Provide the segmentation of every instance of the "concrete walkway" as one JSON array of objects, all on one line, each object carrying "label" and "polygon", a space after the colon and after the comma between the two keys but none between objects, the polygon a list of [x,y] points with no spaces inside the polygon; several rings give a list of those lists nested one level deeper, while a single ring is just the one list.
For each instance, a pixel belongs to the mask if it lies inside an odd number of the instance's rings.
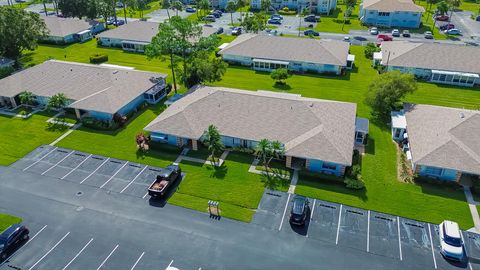
[{"label": "concrete walkway", "polygon": [[480,217],[478,213],[476,205],[480,204],[474,200],[473,196],[469,187],[464,187],[464,192],[467,200],[474,224],[474,228],[473,228],[468,231],[472,231],[472,230],[477,233],[480,233]]},{"label": "concrete walkway", "polygon": [[288,193],[293,194],[295,193],[296,186],[298,181],[298,178],[299,170],[295,169],[292,176],[291,182],[289,188]]},{"label": "concrete walkway", "polygon": [[290,178],[290,176],[285,175],[281,175],[270,172],[268,172],[268,173],[262,170],[257,170],[256,167],[260,161],[261,160],[255,159],[250,166],[248,172],[263,175],[265,174],[272,177],[278,177],[286,179]]},{"label": "concrete walkway", "polygon": [[215,163],[211,162],[213,161],[196,158],[186,156],[189,150],[188,148],[185,148],[175,161],[175,163],[181,163],[182,160],[185,160],[198,163],[202,163],[207,165],[218,166],[222,166],[222,165],[224,162],[229,153],[228,149],[224,151],[220,157],[217,163],[213,164]]},{"label": "concrete walkway", "polygon": [[75,130],[79,128],[82,124],[81,123],[77,123],[61,136],[54,141],[55,142],[50,143],[51,146],[54,146],[59,142],[69,135]]}]

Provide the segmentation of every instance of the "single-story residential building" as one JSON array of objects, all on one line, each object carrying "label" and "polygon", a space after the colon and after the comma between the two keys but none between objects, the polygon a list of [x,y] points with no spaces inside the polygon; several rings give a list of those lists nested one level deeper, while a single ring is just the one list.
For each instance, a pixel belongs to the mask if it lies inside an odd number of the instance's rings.
[{"label": "single-story residential building", "polygon": [[0,107],[16,108],[20,103],[19,94],[25,91],[33,92],[38,107],[46,106],[50,97],[61,92],[70,100],[67,108],[74,110],[78,119],[87,116],[104,121],[111,121],[115,113],[124,116],[146,102],[152,104],[158,103],[161,99],[167,95],[167,86],[165,82],[166,75],[157,73],[78,63],[51,60],[24,70],[0,80]]},{"label": "single-story residential building", "polygon": [[180,99],[171,105],[154,120],[146,126],[144,130],[151,133],[152,140],[179,146],[186,146],[195,151],[209,125],[215,125],[221,134],[223,143],[226,147],[237,147],[254,148],[261,139],[277,140],[285,146],[286,167],[305,168],[312,171],[333,174],[339,176],[344,175],[346,167],[352,166],[352,158],[357,132],[362,132],[356,129],[356,104],[307,98],[294,94],[289,94],[266,91],[253,91],[216,87],[198,86]]},{"label": "single-story residential building", "polygon": [[13,67],[15,63],[16,62],[12,59],[7,58],[3,57],[0,56],[0,69],[11,67]]},{"label": "single-story residential building", "polygon": [[421,43],[402,41],[393,41],[391,42],[383,42],[381,46],[381,52],[374,55],[374,64],[379,64],[385,66],[387,70],[398,70],[405,73],[412,73],[417,77],[431,82],[438,83],[472,87],[476,84],[480,84],[480,48],[473,46],[433,43]]},{"label": "single-story residential building", "polygon": [[[277,10],[287,7],[291,10],[308,9],[312,13],[324,14],[328,14],[336,9],[337,1],[335,0],[312,0],[314,1],[306,0],[271,0],[271,6]],[[250,5],[251,9],[256,10],[261,10],[261,0],[251,0]]]},{"label": "single-story residential building", "polygon": [[84,42],[90,40],[96,34],[104,30],[104,24],[93,20],[87,20],[75,18],[63,18],[55,16],[44,16],[40,17],[45,21],[46,26],[49,31],[48,37],[42,41],[55,43],[60,44],[67,44],[77,42]]},{"label": "single-story residential building", "polygon": [[449,181],[459,181],[462,177],[480,177],[480,128],[480,111],[425,105],[406,104],[402,111],[392,113],[392,138],[400,143],[412,163],[413,169],[417,175]]},{"label": "single-story residential building", "polygon": [[238,37],[221,50],[218,54],[222,55],[224,61],[247,66],[251,66],[254,70],[267,71],[271,71],[278,68],[286,68],[291,71],[298,72],[328,73],[340,75],[343,69],[352,67],[353,63],[348,61],[349,53],[349,44],[345,42],[333,40],[323,40],[303,38],[295,38],[274,36],[253,34],[243,34]]},{"label": "single-story residential building", "polygon": [[[125,51],[136,52],[144,52],[145,48],[151,41],[154,36],[158,33],[159,23],[144,21],[132,21],[127,24],[122,25],[114,29],[102,33],[97,36],[99,45],[109,47],[121,48]],[[217,29],[213,27],[202,27],[202,36],[206,37],[217,32]]]},{"label": "single-story residential building", "polygon": [[366,25],[371,25],[385,27],[420,28],[422,14],[426,10],[421,6],[417,5],[411,0],[363,0],[360,5],[360,10],[359,17],[362,23]]}]

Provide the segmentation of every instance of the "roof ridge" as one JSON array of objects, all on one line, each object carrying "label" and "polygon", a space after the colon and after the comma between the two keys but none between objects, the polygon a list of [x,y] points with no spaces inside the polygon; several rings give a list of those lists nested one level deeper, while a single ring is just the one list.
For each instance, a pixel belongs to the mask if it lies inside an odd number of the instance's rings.
[{"label": "roof ridge", "polygon": [[456,144],[461,148],[475,160],[480,163],[480,155],[478,155],[474,152],[467,146],[456,137],[452,135],[452,137],[451,141]]},{"label": "roof ridge", "polygon": [[75,104],[83,101],[95,96],[108,90],[112,87],[110,86],[106,88],[99,91],[93,93],[83,98],[76,101],[69,105],[73,105]]},{"label": "roof ridge", "polygon": [[336,56],[332,52],[330,49],[330,47],[324,45],[331,41],[325,40],[321,41],[323,40],[314,40],[318,42],[316,43],[319,43],[321,47],[327,51],[332,57],[340,62],[340,64],[343,64],[341,59]]},{"label": "roof ridge", "polygon": [[[237,38],[230,42],[228,46],[227,46],[219,52],[226,50],[237,46],[242,43],[252,39],[252,38],[260,36],[261,35],[249,33],[245,33],[243,36],[245,39],[241,39]],[[242,37],[242,36],[241,34],[240,37]],[[238,42],[235,42],[236,41]]]},{"label": "roof ridge", "polygon": [[318,134],[322,131],[323,127],[323,125],[321,124],[319,124],[301,135],[297,137],[296,137],[289,141],[285,143],[285,148],[287,152],[288,150],[294,148],[307,140]]}]

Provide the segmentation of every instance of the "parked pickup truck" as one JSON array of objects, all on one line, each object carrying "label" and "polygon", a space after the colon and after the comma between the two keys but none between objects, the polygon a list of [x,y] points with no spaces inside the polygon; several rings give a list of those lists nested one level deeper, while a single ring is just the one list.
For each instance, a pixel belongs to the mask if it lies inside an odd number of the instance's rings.
[{"label": "parked pickup truck", "polygon": [[178,164],[174,163],[161,170],[157,176],[155,180],[148,189],[148,194],[152,197],[160,197],[164,196],[170,187],[174,184],[177,179],[181,178],[181,170]]}]

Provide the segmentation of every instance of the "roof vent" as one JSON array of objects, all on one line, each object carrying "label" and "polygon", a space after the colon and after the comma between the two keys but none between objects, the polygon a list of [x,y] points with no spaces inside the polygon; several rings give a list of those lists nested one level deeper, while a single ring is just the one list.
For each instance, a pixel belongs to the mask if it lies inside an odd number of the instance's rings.
[{"label": "roof vent", "polygon": [[313,107],[315,105],[312,103],[308,106]]},{"label": "roof vent", "polygon": [[113,74],[117,74],[118,72],[118,70],[114,70],[113,73]]},{"label": "roof vent", "polygon": [[71,67],[70,71],[72,72],[73,70]]},{"label": "roof vent", "polygon": [[460,113],[460,118],[463,118],[461,119],[465,118],[465,116],[463,112]]}]

